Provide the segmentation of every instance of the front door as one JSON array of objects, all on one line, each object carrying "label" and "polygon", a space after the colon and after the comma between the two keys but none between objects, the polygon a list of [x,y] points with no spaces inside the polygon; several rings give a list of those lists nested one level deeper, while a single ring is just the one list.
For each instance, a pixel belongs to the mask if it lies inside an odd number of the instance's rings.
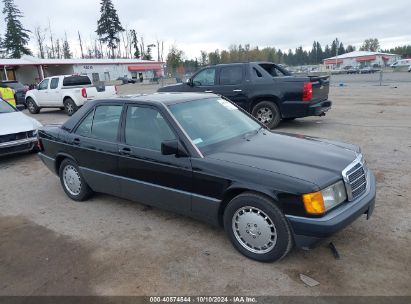
[{"label": "front door", "polygon": [[245,71],[243,63],[238,65],[224,66],[219,69],[219,75],[217,84],[214,89],[214,93],[224,96],[240,106],[245,109],[248,103],[246,88],[245,79]]},{"label": "front door", "polygon": [[186,213],[190,211],[191,201],[192,179],[191,161],[189,157],[178,157],[174,155],[162,155],[161,146],[162,141],[177,139],[176,134],[158,109],[149,106],[132,104],[127,106],[122,133],[122,142],[119,146],[119,173],[121,177],[121,189],[123,197],[149,205],[157,206],[166,209]]},{"label": "front door", "polygon": [[36,91],[35,92],[36,102],[38,106],[49,106],[49,89],[48,91],[49,85],[49,81],[51,81],[47,78],[48,79],[44,79],[38,86]]},{"label": "front door", "polygon": [[211,67],[202,70],[192,77],[192,85],[190,86],[186,86],[189,88],[186,90],[193,92],[199,92],[214,93],[216,81],[216,69],[215,67]]}]

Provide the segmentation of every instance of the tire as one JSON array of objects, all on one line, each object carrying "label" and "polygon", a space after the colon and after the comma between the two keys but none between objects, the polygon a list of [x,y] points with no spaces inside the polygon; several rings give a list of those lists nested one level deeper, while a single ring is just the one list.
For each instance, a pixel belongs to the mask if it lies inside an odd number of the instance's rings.
[{"label": "tire", "polygon": [[66,98],[63,103],[64,103],[64,107],[66,112],[68,116],[72,116],[78,109],[78,107],[71,98]]},{"label": "tire", "polygon": [[28,97],[30,98],[27,98],[26,103],[28,109],[31,114],[38,114],[40,111],[40,109],[32,98]]},{"label": "tire", "polygon": [[85,201],[91,196],[93,192],[88,185],[84,179],[77,165],[73,160],[67,158],[62,161],[59,170],[59,174],[61,183],[63,188],[65,192],[72,200],[79,201]]},{"label": "tire", "polygon": [[276,127],[277,127],[281,120],[281,114],[279,110],[277,105],[273,102],[269,101],[262,101],[255,105],[252,111],[252,115],[258,120],[269,128],[272,129]]},{"label": "tire", "polygon": [[273,262],[281,259],[289,253],[293,246],[293,240],[290,228],[284,215],[274,202],[264,196],[250,192],[246,192],[237,196],[229,202],[224,212],[224,228],[231,242],[238,251],[247,257],[262,262]]}]

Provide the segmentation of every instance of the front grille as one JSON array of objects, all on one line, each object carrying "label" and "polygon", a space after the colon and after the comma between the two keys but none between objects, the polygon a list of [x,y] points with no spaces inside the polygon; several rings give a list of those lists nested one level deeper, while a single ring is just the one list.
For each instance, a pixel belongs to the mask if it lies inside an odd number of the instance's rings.
[{"label": "front grille", "polygon": [[31,132],[21,132],[19,133],[9,134],[5,135],[1,135],[0,138],[0,143],[2,143],[19,140],[28,138],[30,135],[30,137],[32,136]]},{"label": "front grille", "polygon": [[345,173],[345,177],[348,195],[351,201],[355,199],[365,192],[367,187],[367,183],[366,174],[364,166],[361,162],[358,162],[351,168]]}]

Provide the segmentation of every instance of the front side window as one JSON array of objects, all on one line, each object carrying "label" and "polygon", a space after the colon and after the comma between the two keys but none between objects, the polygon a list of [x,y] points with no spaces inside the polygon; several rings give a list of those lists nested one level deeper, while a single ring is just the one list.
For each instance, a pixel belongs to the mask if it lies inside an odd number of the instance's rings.
[{"label": "front side window", "polygon": [[201,86],[214,85],[215,83],[215,75],[216,71],[215,68],[210,68],[203,70],[196,75],[193,79],[193,81],[194,85]]},{"label": "front side window", "polygon": [[133,106],[129,106],[127,110],[125,130],[125,138],[126,144],[141,148],[159,151],[161,150],[161,144],[163,141],[172,140],[176,138],[173,132],[161,114],[155,109],[149,107]]},{"label": "front side window", "polygon": [[59,78],[52,78],[51,81],[50,85],[50,89],[56,89],[58,86]]},{"label": "front side window", "polygon": [[115,142],[117,139],[118,129],[121,116],[122,109],[122,105],[105,105],[103,106],[97,106],[94,111],[88,114],[88,115],[78,127],[75,133],[82,136],[108,141]]},{"label": "front side window", "polygon": [[244,113],[235,105],[221,98],[209,98],[207,99],[197,100],[171,105],[169,107],[174,116],[187,133],[195,145],[200,148],[225,141],[240,136],[245,135],[251,132],[257,132],[261,127],[258,123]]},{"label": "front side window", "polygon": [[241,84],[243,79],[243,67],[241,66],[232,66],[230,67],[225,67],[221,68],[220,77],[220,84],[223,85],[234,85]]},{"label": "front side window", "polygon": [[40,84],[39,83],[38,90],[46,90],[48,89],[49,79],[47,79],[43,80]]}]

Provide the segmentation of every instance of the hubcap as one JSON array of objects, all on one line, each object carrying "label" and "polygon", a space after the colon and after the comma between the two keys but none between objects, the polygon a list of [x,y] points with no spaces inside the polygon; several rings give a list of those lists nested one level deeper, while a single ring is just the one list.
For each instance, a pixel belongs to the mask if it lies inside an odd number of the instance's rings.
[{"label": "hubcap", "polygon": [[35,111],[33,102],[30,101],[28,104],[28,107],[30,111],[34,111],[34,109]]},{"label": "hubcap", "polygon": [[256,117],[261,123],[266,124],[270,123],[273,119],[274,117],[273,113],[270,109],[266,107],[262,107],[257,111],[257,115]]},{"label": "hubcap", "polygon": [[272,220],[261,210],[255,207],[247,206],[236,211],[232,219],[232,228],[237,241],[246,249],[254,253],[261,254],[269,252],[276,244],[277,238],[277,234],[275,226]]},{"label": "hubcap", "polygon": [[63,177],[64,185],[68,192],[73,195],[75,196],[80,194],[81,190],[81,179],[79,174],[75,167],[71,165],[67,165],[63,170]]},{"label": "hubcap", "polygon": [[73,111],[73,106],[69,103],[66,105],[67,111],[70,115]]}]

